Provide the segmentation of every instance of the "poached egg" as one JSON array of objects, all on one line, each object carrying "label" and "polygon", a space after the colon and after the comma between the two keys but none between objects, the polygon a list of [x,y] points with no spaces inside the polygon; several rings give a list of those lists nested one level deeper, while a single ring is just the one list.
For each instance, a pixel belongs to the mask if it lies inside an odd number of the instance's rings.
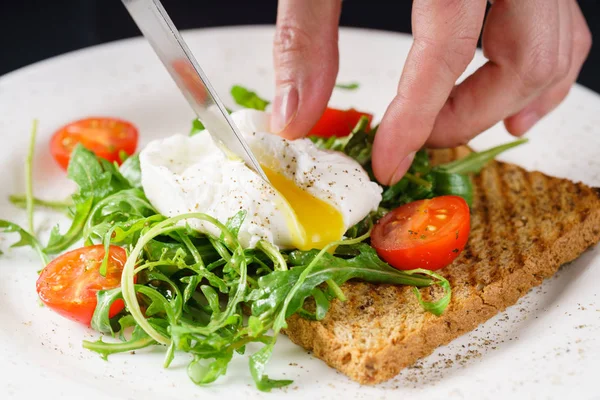
[{"label": "poached egg", "polygon": [[[238,238],[242,246],[252,249],[260,240],[266,240],[281,249],[320,249],[329,243],[342,239],[347,229],[359,222],[372,211],[376,210],[381,200],[382,187],[370,180],[368,174],[355,160],[340,152],[319,149],[308,139],[287,140],[271,133],[269,113],[245,108],[230,114],[269,178],[270,185],[240,160],[227,157],[216,145],[208,132],[203,131],[193,136],[176,135],[151,142],[140,152],[142,184],[148,199],[158,212],[168,217],[194,212],[204,213],[224,223],[240,211],[246,211],[246,216],[240,228]],[[220,230],[210,223],[193,218],[184,222],[197,231],[219,236]]]}]

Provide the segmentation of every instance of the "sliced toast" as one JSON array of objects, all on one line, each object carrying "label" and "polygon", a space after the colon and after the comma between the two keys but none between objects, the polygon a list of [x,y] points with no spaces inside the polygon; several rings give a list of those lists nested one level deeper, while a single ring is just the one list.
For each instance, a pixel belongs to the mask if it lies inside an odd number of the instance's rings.
[{"label": "sliced toast", "polygon": [[[507,307],[514,304],[531,289],[556,272],[560,266],[575,259],[588,248],[600,241],[600,190],[567,180],[550,177],[538,172],[529,172],[515,165],[494,161],[473,178],[475,188],[469,241],[466,248],[451,265],[439,271],[451,282],[452,300],[444,315],[437,317],[422,310],[410,288],[391,285],[378,285],[360,282],[348,282],[342,288],[347,297],[347,302],[334,301],[324,321],[310,321],[295,315],[290,318],[285,333],[295,343],[311,351],[314,355],[361,384],[377,384],[392,378],[405,368],[461,335],[472,330]],[[438,164],[464,156],[470,150],[462,148],[431,151],[432,163]],[[427,288],[421,290],[424,296],[436,296],[435,289]]]}]

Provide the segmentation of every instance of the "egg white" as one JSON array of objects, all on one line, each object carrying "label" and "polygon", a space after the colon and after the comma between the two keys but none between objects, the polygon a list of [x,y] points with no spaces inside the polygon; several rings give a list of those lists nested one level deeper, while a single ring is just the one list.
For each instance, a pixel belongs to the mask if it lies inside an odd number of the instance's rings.
[{"label": "egg white", "polygon": [[[142,184],[147,197],[158,212],[169,217],[191,212],[201,212],[209,215],[224,223],[242,209],[248,212],[239,232],[241,246],[253,248],[261,240],[266,240],[281,248],[291,248],[297,242],[301,229],[293,211],[283,196],[263,180],[240,160],[228,158],[215,144],[208,132],[204,131],[192,137],[181,135],[176,135],[149,143],[140,153]],[[360,221],[370,212],[376,210],[381,200],[382,187],[370,180],[368,175],[356,161],[342,153],[319,149],[308,139],[289,141],[270,133],[269,113],[246,109],[234,112],[231,116],[261,164],[293,181],[295,185],[331,205],[340,212],[346,230]],[[211,224],[193,219],[185,221],[194,229],[215,235],[221,232]]]}]

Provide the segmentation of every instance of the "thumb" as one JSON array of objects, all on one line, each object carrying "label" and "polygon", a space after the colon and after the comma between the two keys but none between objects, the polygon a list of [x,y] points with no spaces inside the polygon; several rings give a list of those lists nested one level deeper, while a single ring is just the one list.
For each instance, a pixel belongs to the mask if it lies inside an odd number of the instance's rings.
[{"label": "thumb", "polygon": [[338,25],[341,9],[341,0],[279,0],[276,32],[274,40],[274,59],[276,83],[275,97],[273,104],[271,125],[274,131],[284,137],[291,139],[305,136],[318,120],[326,107],[334,86],[338,68]]}]

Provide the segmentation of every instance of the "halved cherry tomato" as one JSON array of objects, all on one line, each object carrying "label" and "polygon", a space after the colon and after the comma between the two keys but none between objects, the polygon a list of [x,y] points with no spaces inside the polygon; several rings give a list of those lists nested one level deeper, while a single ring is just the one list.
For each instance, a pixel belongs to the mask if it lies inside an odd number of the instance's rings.
[{"label": "halved cherry tomato", "polygon": [[100,117],[95,117],[75,121],[66,125],[55,132],[50,143],[51,152],[56,161],[65,169],[67,169],[71,154],[76,145],[80,143],[86,148],[101,157],[111,162],[117,161],[119,164],[121,160],[119,155],[122,150],[130,156],[135,152],[138,142],[138,130],[132,123],[122,120],[114,118]]},{"label": "halved cherry tomato", "polygon": [[450,264],[463,250],[467,242],[470,230],[470,211],[468,205],[462,197],[448,195],[412,202],[394,209],[378,221],[372,232],[371,243],[381,258],[397,269],[408,270],[419,268],[431,270],[437,270]]},{"label": "halved cherry tomato", "polygon": [[[64,254],[50,262],[42,271],[37,281],[36,288],[39,296],[44,304],[64,317],[77,321],[89,326],[97,303],[96,293],[100,290],[106,290],[118,287],[121,281],[121,274],[127,257],[124,249],[117,246],[110,246],[106,276],[102,276],[99,271],[105,254],[104,245],[94,245],[80,248]],[[124,301],[119,299],[110,306],[109,316],[112,317],[124,309]]]},{"label": "halved cherry tomato", "polygon": [[311,130],[309,134],[322,137],[332,137],[330,136],[343,137],[349,135],[362,116],[366,116],[369,120],[368,127],[369,131],[373,116],[367,113],[358,111],[354,109],[343,110],[331,108],[327,108],[319,120]]}]

